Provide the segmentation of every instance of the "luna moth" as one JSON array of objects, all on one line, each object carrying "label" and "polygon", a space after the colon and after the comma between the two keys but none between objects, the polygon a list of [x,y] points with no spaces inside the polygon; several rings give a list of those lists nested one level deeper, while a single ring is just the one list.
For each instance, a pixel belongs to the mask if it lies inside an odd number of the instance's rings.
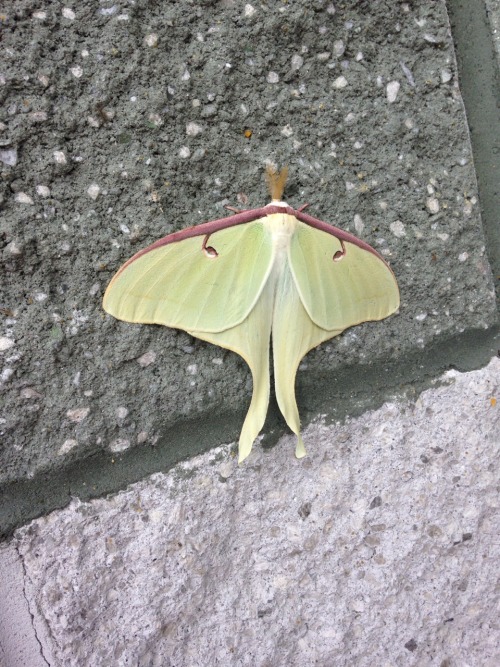
[{"label": "luna moth", "polygon": [[160,324],[184,330],[193,336],[236,352],[249,364],[253,381],[253,394],[239,439],[239,463],[249,455],[254,441],[264,425],[270,394],[270,343],[272,334],[275,391],[278,404],[288,426],[297,435],[296,456],[301,459],[306,453],[300,430],[300,421],[295,396],[295,378],[300,361],[312,348],[361,322],[385,319],[399,308],[399,291],[394,274],[379,254],[365,242],[304,212],[305,205],[295,210],[281,200],[287,176],[287,167],[280,172],[268,167],[267,180],[272,201],[264,207],[236,212],[232,215],[170,234],[137,253],[122,266],[109,283],[103,299],[103,309],[116,318],[127,322]]}]

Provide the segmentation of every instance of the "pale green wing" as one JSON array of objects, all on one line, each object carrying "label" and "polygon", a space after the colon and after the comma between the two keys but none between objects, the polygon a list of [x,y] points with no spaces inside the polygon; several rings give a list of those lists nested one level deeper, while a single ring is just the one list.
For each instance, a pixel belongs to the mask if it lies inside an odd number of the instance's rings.
[{"label": "pale green wing", "polygon": [[279,407],[289,427],[298,437],[296,452],[297,459],[303,457],[306,453],[300,431],[300,420],[295,395],[295,381],[298,365],[307,352],[321,343],[341,333],[342,329],[329,331],[318,327],[311,319],[303,305],[293,277],[287,263],[283,269],[276,291],[272,328],[275,392]]},{"label": "pale green wing", "polygon": [[247,457],[254,441],[264,424],[268,406],[270,389],[269,370],[269,350],[275,278],[271,276],[274,256],[270,236],[261,219],[252,222],[222,229],[212,233],[206,243],[210,252],[204,250],[204,236],[193,236],[147,250],[126,263],[113,278],[104,296],[103,305],[107,312],[124,321],[161,324],[182,329],[194,336],[238,353],[250,365],[253,381],[253,396],[239,439],[239,462]]},{"label": "pale green wing", "polygon": [[303,304],[311,319],[322,329],[341,331],[349,327],[365,321],[380,320],[395,312],[399,306],[399,291],[394,275],[386,263],[375,253],[348,241],[341,242],[336,236],[298,221],[296,230],[290,243],[289,259],[292,273]]},{"label": "pale green wing", "polygon": [[270,390],[269,367],[269,349],[272,319],[274,291],[274,274],[270,275],[255,305],[244,321],[234,327],[221,332],[209,333],[190,330],[191,335],[231,350],[243,357],[251,369],[253,382],[253,390],[251,402],[243,425],[239,440],[239,462],[243,461],[250,453],[254,441],[264,425],[268,407]]},{"label": "pale green wing", "polygon": [[[260,219],[248,223],[229,227],[213,232],[206,242],[209,247],[204,249],[204,235],[190,237],[153,248],[137,255],[120,269],[110,283],[104,295],[103,308],[116,318],[130,322],[161,324],[189,331],[210,332],[222,331],[241,323],[253,309],[272,268],[272,248],[270,236]],[[217,254],[206,251],[215,249]]]},{"label": "pale green wing", "polygon": [[321,343],[341,333],[347,328],[364,321],[384,319],[399,307],[399,292],[395,278],[386,263],[374,253],[347,240],[341,241],[334,235],[298,221],[290,243],[288,263],[284,268],[277,286],[272,325],[275,386],[277,401],[288,425],[298,437],[296,456],[300,458],[306,454],[300,432],[300,420],[295,397],[295,381],[298,365],[307,352]]}]

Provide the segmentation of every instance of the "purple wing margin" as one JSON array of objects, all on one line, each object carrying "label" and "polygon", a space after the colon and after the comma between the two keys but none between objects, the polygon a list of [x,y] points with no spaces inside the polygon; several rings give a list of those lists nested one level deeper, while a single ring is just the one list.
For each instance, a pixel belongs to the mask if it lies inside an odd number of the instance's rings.
[{"label": "purple wing margin", "polygon": [[211,221],[175,232],[164,237],[136,253],[119,269],[119,274],[129,265],[143,255],[155,249],[169,244],[178,242],[190,237],[210,235],[222,229],[246,223],[277,213],[284,213],[293,216],[308,225],[332,235],[343,241],[354,244],[378,257],[386,263],[384,259],[368,244],[351,234],[313,217],[306,213],[288,206],[279,206],[272,203],[264,207],[242,211],[224,218]]}]

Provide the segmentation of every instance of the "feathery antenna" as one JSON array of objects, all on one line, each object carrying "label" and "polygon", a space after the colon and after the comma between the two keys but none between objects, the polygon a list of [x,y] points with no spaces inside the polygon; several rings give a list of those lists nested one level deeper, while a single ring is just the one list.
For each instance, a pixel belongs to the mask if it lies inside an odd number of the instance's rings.
[{"label": "feathery antenna", "polygon": [[282,168],[279,172],[275,166],[271,164],[266,164],[266,181],[269,192],[273,201],[281,201],[285,186],[288,174],[288,167],[286,166]]}]

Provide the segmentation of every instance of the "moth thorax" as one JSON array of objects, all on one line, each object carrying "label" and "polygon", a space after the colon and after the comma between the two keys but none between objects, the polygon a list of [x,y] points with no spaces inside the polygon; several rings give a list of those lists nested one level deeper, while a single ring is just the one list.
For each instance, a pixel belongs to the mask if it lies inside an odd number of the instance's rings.
[{"label": "moth thorax", "polygon": [[265,223],[271,235],[273,246],[277,252],[288,249],[291,238],[296,229],[297,221],[295,217],[287,214],[276,213],[270,215],[265,218]]}]

